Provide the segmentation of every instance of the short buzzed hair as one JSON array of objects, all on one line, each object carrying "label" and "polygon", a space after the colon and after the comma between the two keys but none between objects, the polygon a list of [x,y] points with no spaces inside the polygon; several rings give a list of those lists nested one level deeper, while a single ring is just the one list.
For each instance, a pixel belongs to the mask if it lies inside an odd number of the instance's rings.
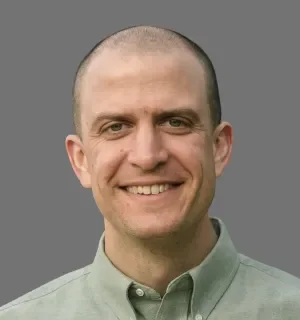
[{"label": "short buzzed hair", "polygon": [[156,52],[171,52],[171,50],[187,50],[196,56],[205,68],[206,81],[207,85],[207,95],[210,111],[212,124],[214,128],[220,124],[221,120],[221,106],[217,79],[213,64],[208,56],[202,48],[194,42],[185,36],[175,31],[168,29],[159,27],[147,26],[137,26],[129,27],[116,32],[106,37],[96,44],[85,56],[80,63],[76,71],[73,86],[72,98],[73,108],[73,122],[77,136],[81,136],[81,122],[80,99],[80,87],[87,67],[95,55],[99,54],[103,49],[112,49],[131,54],[142,54]]}]

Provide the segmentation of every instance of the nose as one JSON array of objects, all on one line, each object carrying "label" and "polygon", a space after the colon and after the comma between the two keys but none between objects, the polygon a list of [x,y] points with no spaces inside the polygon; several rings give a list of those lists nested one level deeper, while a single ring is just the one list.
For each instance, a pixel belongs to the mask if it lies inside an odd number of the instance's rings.
[{"label": "nose", "polygon": [[160,137],[159,132],[156,132],[154,128],[145,128],[137,130],[137,131],[132,142],[132,147],[128,155],[128,161],[134,166],[139,168],[144,171],[152,171],[163,164],[167,162],[168,156],[167,150],[162,142],[161,135]]}]

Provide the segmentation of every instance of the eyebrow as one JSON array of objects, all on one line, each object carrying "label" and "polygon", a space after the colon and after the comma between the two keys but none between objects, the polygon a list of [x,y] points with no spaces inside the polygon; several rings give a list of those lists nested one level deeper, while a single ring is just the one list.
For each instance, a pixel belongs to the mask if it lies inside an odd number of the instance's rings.
[{"label": "eyebrow", "polygon": [[[154,119],[155,121],[164,119],[172,117],[186,117],[197,123],[199,123],[201,119],[200,118],[199,114],[194,110],[191,108],[185,107],[183,108],[176,108],[160,111],[156,111],[154,114]],[[131,114],[133,113],[123,113],[121,114],[117,112],[105,112],[97,115],[93,121],[91,127],[92,131],[93,129],[94,131],[99,124],[100,123],[105,120],[116,121],[122,121],[136,118]]]}]

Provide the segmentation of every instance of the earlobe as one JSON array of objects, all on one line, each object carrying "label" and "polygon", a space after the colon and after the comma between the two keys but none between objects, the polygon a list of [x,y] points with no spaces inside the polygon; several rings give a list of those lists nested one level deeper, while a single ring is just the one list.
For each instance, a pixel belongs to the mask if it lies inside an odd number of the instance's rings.
[{"label": "earlobe", "polygon": [[68,157],[74,172],[84,188],[91,188],[91,179],[89,171],[87,159],[84,150],[81,140],[78,136],[74,135],[70,135],[66,137],[65,144]]},{"label": "earlobe", "polygon": [[217,177],[221,176],[224,170],[230,159],[232,150],[233,137],[232,128],[230,124],[224,122],[219,125],[215,132],[215,150],[214,157],[215,165],[215,172]]}]

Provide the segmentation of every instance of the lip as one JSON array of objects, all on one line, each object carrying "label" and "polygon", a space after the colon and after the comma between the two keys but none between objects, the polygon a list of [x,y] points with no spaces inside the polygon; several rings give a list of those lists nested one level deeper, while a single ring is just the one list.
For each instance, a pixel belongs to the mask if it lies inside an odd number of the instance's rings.
[{"label": "lip", "polygon": [[127,187],[138,186],[145,186],[160,185],[164,185],[166,184],[178,186],[184,182],[182,181],[175,181],[165,180],[161,181],[155,180],[156,181],[151,181],[147,180],[149,181],[134,181],[126,183],[123,184],[119,186],[119,187],[123,189]]}]

